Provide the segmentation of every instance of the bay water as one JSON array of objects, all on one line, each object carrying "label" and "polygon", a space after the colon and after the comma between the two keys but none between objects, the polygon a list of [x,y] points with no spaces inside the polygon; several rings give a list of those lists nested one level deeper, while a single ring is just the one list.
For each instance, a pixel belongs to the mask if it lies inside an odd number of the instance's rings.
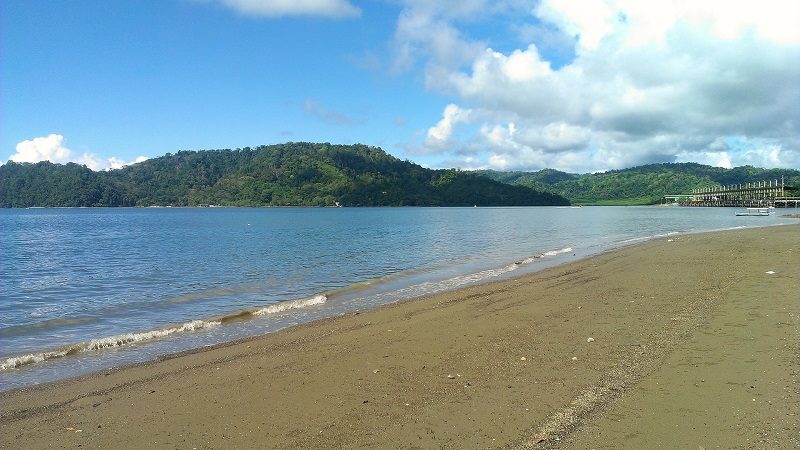
[{"label": "bay water", "polygon": [[675,234],[789,223],[794,222],[775,213],[769,217],[736,217],[733,209],[662,207],[533,207],[519,208],[101,208],[0,210],[0,390],[7,390],[156,358],[162,355],[271,332],[294,325],[429,294],[527,273],[645,240]]}]

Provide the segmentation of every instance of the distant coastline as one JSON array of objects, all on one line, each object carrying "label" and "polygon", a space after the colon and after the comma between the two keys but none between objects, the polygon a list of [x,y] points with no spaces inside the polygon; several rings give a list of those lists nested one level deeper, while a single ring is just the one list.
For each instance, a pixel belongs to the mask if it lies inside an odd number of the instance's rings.
[{"label": "distant coastline", "polygon": [[434,170],[395,158],[379,148],[362,145],[336,145],[325,143],[289,143],[232,150],[183,151],[155,158],[114,170],[96,172],[78,164],[28,163],[8,162],[0,167],[0,207],[163,206],[197,206],[212,205],[233,207],[294,206],[524,206],[569,205],[623,206],[657,204],[664,195],[686,194],[696,189],[723,184],[741,184],[763,180],[784,179],[792,191],[800,185],[800,171],[789,169],[761,169],[748,166],[726,169],[693,163],[655,164],[594,174],[575,174],[546,169],[534,172],[440,169]]}]

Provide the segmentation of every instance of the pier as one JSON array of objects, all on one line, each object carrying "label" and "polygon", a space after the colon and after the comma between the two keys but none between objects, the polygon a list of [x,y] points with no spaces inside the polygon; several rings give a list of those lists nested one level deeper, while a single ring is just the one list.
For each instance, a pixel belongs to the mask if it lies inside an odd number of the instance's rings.
[{"label": "pier", "polygon": [[791,196],[797,189],[786,185],[783,179],[779,180],[769,180],[743,184],[721,185],[696,189],[691,194],[673,195],[666,195],[662,197],[662,204],[671,203],[683,206],[722,207],[759,207],[796,208],[800,207],[800,197]]}]

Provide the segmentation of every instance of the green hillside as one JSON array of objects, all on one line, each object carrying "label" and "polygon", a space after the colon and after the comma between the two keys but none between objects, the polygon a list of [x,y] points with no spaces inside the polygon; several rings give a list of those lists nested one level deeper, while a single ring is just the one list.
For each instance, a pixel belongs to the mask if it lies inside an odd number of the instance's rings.
[{"label": "green hillside", "polygon": [[547,169],[535,172],[511,172],[479,171],[480,174],[496,180],[517,185],[526,186],[559,194],[578,204],[620,204],[650,204],[658,202],[663,195],[691,193],[692,189],[720,185],[736,184],[784,178],[787,184],[795,186],[800,185],[800,171],[789,169],[764,169],[746,166],[727,169],[692,163],[668,163],[648,165],[602,173],[578,175]]},{"label": "green hillside", "polygon": [[0,167],[0,207],[63,206],[184,206],[207,205],[246,206],[494,206],[565,205],[567,200],[555,194],[537,191],[526,186],[506,184],[473,173],[453,170],[432,170],[394,157],[377,148],[363,145],[341,145],[302,143],[289,143],[232,150],[182,151],[116,170],[97,172],[76,164],[28,163],[8,163]]}]

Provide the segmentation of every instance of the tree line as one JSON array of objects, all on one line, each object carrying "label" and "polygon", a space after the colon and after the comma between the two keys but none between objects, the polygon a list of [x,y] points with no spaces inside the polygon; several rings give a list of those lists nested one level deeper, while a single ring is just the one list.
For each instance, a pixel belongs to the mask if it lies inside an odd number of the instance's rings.
[{"label": "tree line", "polygon": [[573,203],[582,204],[655,204],[665,195],[690,194],[693,189],[723,185],[742,184],[770,180],[779,180],[783,177],[786,184],[793,188],[800,185],[800,171],[791,169],[766,169],[749,166],[743,166],[729,169],[693,163],[665,163],[646,165],[625,169],[593,174],[573,174],[549,169],[533,172],[513,172],[479,171],[482,175],[506,183],[531,187],[535,189],[558,194],[567,198]]},{"label": "tree line", "polygon": [[0,207],[191,206],[211,205],[232,206],[513,206],[566,205],[570,202],[554,192],[543,192],[529,186],[503,183],[475,173],[456,170],[433,170],[394,157],[379,148],[363,145],[334,145],[327,143],[288,143],[251,148],[193,151],[180,151],[115,170],[95,172],[79,164],[27,163],[9,162],[0,167]]}]

